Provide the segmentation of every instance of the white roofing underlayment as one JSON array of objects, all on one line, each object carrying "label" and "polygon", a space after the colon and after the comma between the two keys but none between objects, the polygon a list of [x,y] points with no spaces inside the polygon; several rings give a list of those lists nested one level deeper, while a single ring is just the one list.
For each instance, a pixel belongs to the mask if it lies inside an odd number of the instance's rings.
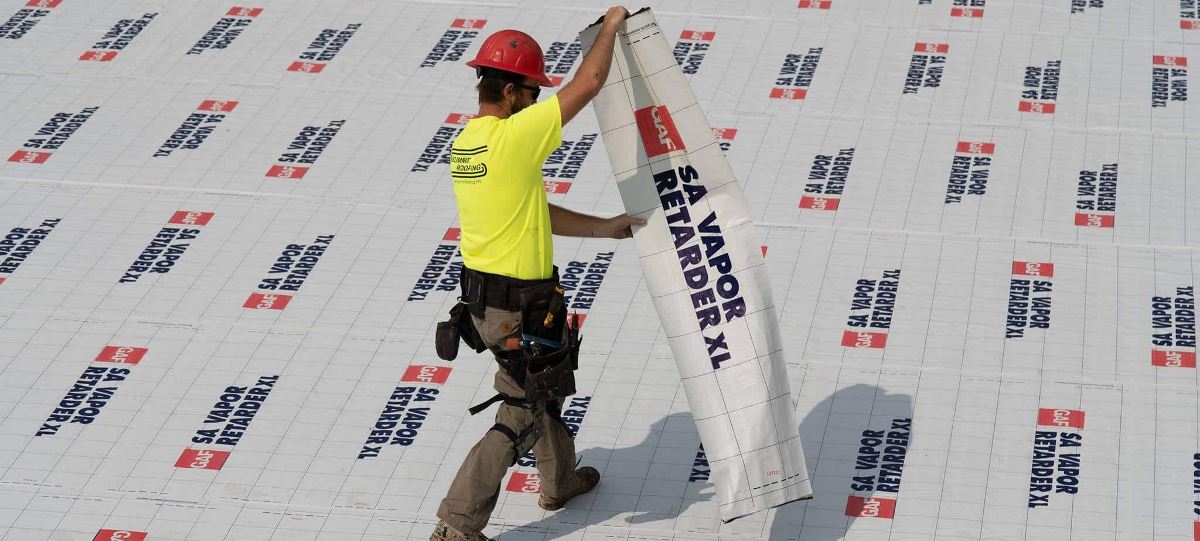
[{"label": "white roofing underlayment", "polygon": [[[1198,170],[1186,166],[1197,153],[1188,59],[1200,61],[1200,9],[1192,0],[825,0],[725,2],[668,0],[649,3],[747,200],[774,293],[792,398],[815,498],[722,523],[707,461],[633,241],[556,238],[556,257],[585,334],[578,389],[565,414],[583,461],[604,473],[598,489],[553,514],[536,507],[537,470],[524,459],[506,476],[488,535],[509,539],[1197,539],[1200,520],[1200,409],[1195,362],[1194,246],[1200,244]],[[448,144],[477,109],[469,60],[488,33],[520,28],[543,43],[551,76],[569,79],[581,56],[577,37],[604,9],[589,2],[259,1],[247,4],[153,0],[0,0],[0,205],[0,540],[378,540],[429,537],[437,506],[464,454],[494,421],[464,409],[492,394],[490,358],[466,354],[449,364],[434,355],[433,329],[454,301],[458,284],[457,219],[448,171]],[[608,215],[624,211],[597,116],[587,110],[564,129],[564,144],[544,166],[550,201],[579,211]]]}]

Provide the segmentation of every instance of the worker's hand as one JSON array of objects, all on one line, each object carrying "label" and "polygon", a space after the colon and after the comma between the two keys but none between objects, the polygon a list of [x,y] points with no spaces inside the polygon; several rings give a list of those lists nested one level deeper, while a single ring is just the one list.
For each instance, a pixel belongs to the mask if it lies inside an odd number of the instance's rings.
[{"label": "worker's hand", "polygon": [[595,231],[593,236],[620,239],[633,237],[632,226],[641,226],[647,224],[644,219],[632,217],[626,214],[622,214],[602,221]]},{"label": "worker's hand", "polygon": [[608,9],[605,15],[603,25],[615,32],[615,31],[624,21],[629,15],[628,10],[622,6],[613,6]]}]

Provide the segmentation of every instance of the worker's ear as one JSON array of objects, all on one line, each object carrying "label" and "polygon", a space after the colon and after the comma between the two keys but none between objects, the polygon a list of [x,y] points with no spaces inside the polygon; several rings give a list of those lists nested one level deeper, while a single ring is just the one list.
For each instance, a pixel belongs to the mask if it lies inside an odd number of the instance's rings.
[{"label": "worker's ear", "polygon": [[516,98],[516,87],[514,83],[506,83],[503,89],[503,94],[505,98]]}]

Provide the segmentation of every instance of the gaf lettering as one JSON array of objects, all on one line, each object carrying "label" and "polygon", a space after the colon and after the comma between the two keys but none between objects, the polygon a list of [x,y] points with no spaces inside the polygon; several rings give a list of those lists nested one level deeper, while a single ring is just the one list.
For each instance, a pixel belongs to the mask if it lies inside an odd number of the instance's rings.
[{"label": "gaf lettering", "polygon": [[243,32],[244,28],[250,25],[255,20],[251,18],[222,17],[185,54],[191,55],[200,54],[209,49],[223,49],[227,47]]},{"label": "gaf lettering", "polygon": [[605,278],[615,252],[597,253],[595,261],[588,263],[577,261],[572,261],[567,264],[560,279],[560,285],[564,290],[564,304],[571,310],[589,310]]},{"label": "gaf lettering", "polygon": [[823,155],[815,155],[809,177],[804,189],[805,193],[828,195],[842,195],[853,160],[855,148],[847,148],[839,150],[837,156]]},{"label": "gaf lettering", "polygon": [[87,107],[76,113],[70,113],[60,112],[55,115],[39,129],[35,138],[28,139],[23,145],[24,148],[48,150],[57,150],[79,129],[89,120],[94,113],[98,111],[99,107]]},{"label": "gaf lettering", "polygon": [[911,57],[903,89],[903,94],[916,94],[922,88],[938,88],[943,74],[947,56],[938,54],[914,53]]},{"label": "gaf lettering", "polygon": [[1158,296],[1152,297],[1152,326],[1157,331],[1166,331],[1153,333],[1152,344],[1159,347],[1196,347],[1196,336],[1195,331],[1196,317],[1194,291],[1192,286],[1176,288],[1176,297]]},{"label": "gaf lettering", "polygon": [[43,220],[38,228],[12,228],[0,241],[0,274],[12,274],[22,264],[61,221],[61,218]]},{"label": "gaf lettering", "polygon": [[308,276],[315,268],[321,257],[332,242],[334,235],[321,235],[316,238],[311,245],[289,244],[277,259],[270,270],[270,274],[286,274],[285,278],[271,277],[263,279],[257,287],[262,290],[298,291]]},{"label": "gaf lettering", "polygon": [[1200,517],[1200,453],[1193,454],[1193,493],[1196,499],[1193,503],[1194,507],[1194,514],[1198,517]]},{"label": "gaf lettering", "polygon": [[[733,264],[728,254],[724,253],[725,240],[718,223],[716,212],[712,210],[695,226],[689,208],[705,196],[707,191],[703,185],[691,183],[701,177],[694,167],[690,165],[653,174],[653,178],[674,244],[685,282],[692,291],[691,300],[701,330],[721,324],[723,318],[726,323],[746,315],[746,302],[739,294],[740,284],[733,274]],[[721,363],[731,358],[724,335],[721,331],[717,336],[704,335],[712,367],[717,370]],[[710,274],[710,268],[717,272],[716,280]],[[698,235],[700,243],[694,243]]]},{"label": "gaf lettering", "polygon": [[289,145],[288,151],[282,154],[277,161],[283,163],[314,164],[344,125],[346,120],[335,120],[329,122],[325,127],[305,126]]},{"label": "gaf lettering", "polygon": [[807,88],[811,85],[824,48],[810,48],[806,54],[787,54],[776,81],[776,86],[789,86]]},{"label": "gaf lettering", "polygon": [[1082,447],[1082,434],[1075,432],[1037,430],[1035,434],[1029,489],[1028,508],[1047,507],[1050,503],[1049,498],[1052,493],[1067,494],[1077,494],[1081,464],[1079,452],[1061,452],[1066,449]]},{"label": "gaf lettering", "polygon": [[196,229],[182,229],[164,226],[125,272],[119,283],[129,283],[136,282],[145,272],[168,273],[191,245],[186,242],[176,242],[196,239],[201,230]]},{"label": "gaf lettering", "polygon": [[576,142],[564,140],[560,146],[548,157],[543,166],[542,171],[543,176],[564,179],[574,179],[588,156],[599,134],[585,134]]},{"label": "gaf lettering", "polygon": [[698,450],[693,464],[689,478],[689,482],[696,482],[709,481],[711,470],[702,444]]},{"label": "gaf lettering", "polygon": [[705,56],[705,52],[710,48],[710,43],[679,40],[674,48],[673,53],[677,62],[681,67],[681,71],[685,74],[692,75],[697,74]]},{"label": "gaf lettering", "polygon": [[378,457],[384,445],[411,446],[429,412],[429,407],[409,407],[411,402],[427,402],[434,401],[439,393],[438,388],[423,388],[398,386],[394,390],[372,429],[358,456],[359,459]]},{"label": "gaf lettering", "polygon": [[458,61],[471,45],[471,39],[476,38],[479,32],[448,29],[419,66],[423,68],[436,66],[439,61]]},{"label": "gaf lettering", "polygon": [[552,43],[546,52],[543,63],[547,66],[546,73],[556,75],[564,75],[568,73],[582,52],[581,42],[577,38],[570,43],[557,41]]},{"label": "gaf lettering", "polygon": [[462,127],[441,126],[427,145],[412,167],[410,172],[420,172],[427,171],[432,164],[450,164],[450,158],[449,153],[453,139],[462,131]]},{"label": "gaf lettering", "polygon": [[221,123],[227,115],[220,113],[202,113],[196,112],[190,114],[154,154],[153,157],[168,157],[175,149],[196,149],[214,132],[216,125]]},{"label": "gaf lettering", "polygon": [[952,159],[951,171],[947,186],[944,204],[952,204],[961,203],[964,195],[975,195],[980,196],[985,195],[989,176],[989,168],[991,164],[991,156],[978,156],[956,155]]},{"label": "gaf lettering", "polygon": [[1091,171],[1080,171],[1077,189],[1077,200],[1076,209],[1081,210],[1104,212],[1116,212],[1116,207],[1118,172],[1118,164],[1103,164],[1101,172]]},{"label": "gaf lettering", "polygon": [[851,309],[847,324],[851,328],[867,328],[889,330],[900,283],[900,268],[883,272],[882,279],[878,280],[866,279],[859,279],[856,284],[851,304]]},{"label": "gaf lettering", "polygon": [[230,386],[225,389],[204,420],[204,425],[219,425],[218,427],[198,429],[191,441],[195,444],[206,444],[236,446],[265,402],[278,380],[278,375],[259,377],[254,387],[242,387]]},{"label": "gaf lettering", "polygon": [[[591,397],[587,396],[580,397],[571,397],[569,406],[561,412],[560,416],[570,435],[573,438],[578,434],[587,412],[590,403]],[[530,451],[518,459],[517,465],[525,467],[535,467],[537,463],[532,451]]]},{"label": "gaf lettering", "polygon": [[851,491],[872,493],[879,492],[898,493],[911,432],[911,418],[897,418],[892,420],[890,430],[863,430],[855,464],[855,474],[851,483]]},{"label": "gaf lettering", "polygon": [[159,13],[146,13],[137,19],[123,19],[118,21],[101,39],[91,47],[95,50],[122,50],[129,46],[133,39],[141,33]]},{"label": "gaf lettering", "polygon": [[1188,93],[1187,81],[1188,71],[1187,67],[1163,67],[1157,66],[1152,69],[1152,108],[1166,107],[1169,101],[1186,102]]},{"label": "gaf lettering", "polygon": [[114,396],[118,386],[98,386],[102,383],[124,381],[130,373],[130,369],[110,367],[87,367],[42,424],[35,436],[55,435],[65,423],[92,424],[101,411]]},{"label": "gaf lettering", "polygon": [[1052,293],[1052,282],[1045,280],[1033,280],[1018,278],[1012,278],[1010,282],[1010,289],[1007,313],[1006,339],[1013,338],[1023,338],[1026,328],[1050,329],[1051,305],[1051,299],[1050,295],[1042,296],[1033,296],[1042,293]]},{"label": "gaf lettering", "polygon": [[329,28],[323,29],[300,56],[301,60],[324,62],[332,61],[335,57],[354,35],[361,26],[361,23],[351,23],[341,30]]},{"label": "gaf lettering", "polygon": [[407,301],[416,301],[425,300],[430,291],[456,291],[459,286],[463,265],[461,253],[457,245],[449,244],[440,244],[436,249],[408,297]]},{"label": "gaf lettering", "polygon": [[1071,5],[1071,13],[1074,14],[1084,13],[1085,9],[1089,7],[1095,9],[1100,9],[1104,7],[1104,0],[1072,0]]},{"label": "gaf lettering", "polygon": [[1061,69],[1061,60],[1052,60],[1046,62],[1045,66],[1027,66],[1025,72],[1022,95],[1022,99],[1044,100],[1053,101],[1057,99],[1057,92],[1059,84]]},{"label": "gaf lettering", "polygon": [[4,23],[0,25],[0,38],[17,40],[22,38],[28,32],[34,28],[41,19],[51,12],[45,9],[32,9],[26,8],[19,10]]}]

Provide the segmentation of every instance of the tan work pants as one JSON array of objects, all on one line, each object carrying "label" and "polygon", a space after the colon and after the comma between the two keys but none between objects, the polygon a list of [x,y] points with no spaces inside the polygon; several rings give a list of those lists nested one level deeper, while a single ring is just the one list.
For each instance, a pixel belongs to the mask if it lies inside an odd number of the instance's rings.
[{"label": "tan work pants", "polygon": [[[500,403],[495,422],[506,427],[518,436],[516,443],[498,429],[489,430],[471,449],[457,473],[437,512],[438,518],[457,530],[464,532],[480,532],[485,527],[498,500],[500,483],[509,467],[531,448],[536,459],[543,493],[556,498],[575,484],[574,462],[575,454],[574,442],[559,416],[563,402],[558,400],[551,402],[538,402],[528,409]],[[520,337],[520,313],[487,307],[484,319],[472,318],[484,343],[494,352],[504,351],[504,342],[511,337]],[[524,391],[503,367],[496,373],[494,385],[498,392],[513,398],[524,398]]]}]

